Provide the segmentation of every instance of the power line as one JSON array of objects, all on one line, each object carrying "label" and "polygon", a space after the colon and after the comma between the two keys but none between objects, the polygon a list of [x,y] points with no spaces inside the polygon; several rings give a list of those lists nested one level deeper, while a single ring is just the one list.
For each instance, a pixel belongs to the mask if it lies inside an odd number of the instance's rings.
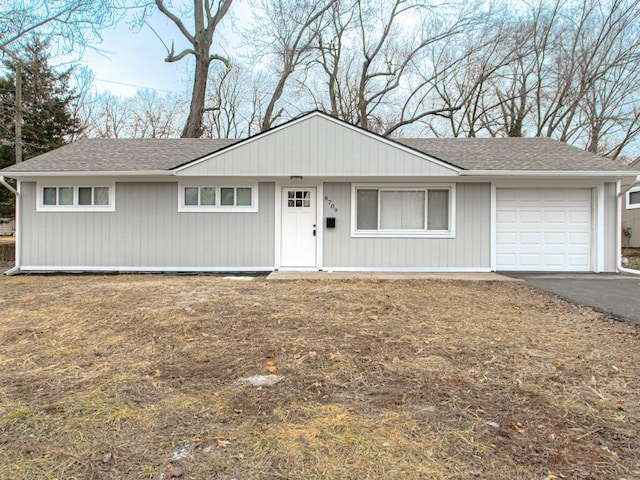
[{"label": "power line", "polygon": [[95,79],[96,82],[100,82],[119,85],[131,87],[141,89],[151,90],[160,92],[169,93],[178,93],[174,91],[173,91],[156,88],[154,88],[146,86],[137,85],[123,82],[114,81],[103,79]]}]

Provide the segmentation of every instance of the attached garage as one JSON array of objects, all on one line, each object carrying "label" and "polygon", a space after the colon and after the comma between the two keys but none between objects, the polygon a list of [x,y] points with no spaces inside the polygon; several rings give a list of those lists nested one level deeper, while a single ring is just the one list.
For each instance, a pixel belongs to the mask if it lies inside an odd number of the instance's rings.
[{"label": "attached garage", "polygon": [[592,209],[591,188],[576,189],[498,188],[496,192],[496,269],[505,271],[592,271],[591,261],[592,225]]}]

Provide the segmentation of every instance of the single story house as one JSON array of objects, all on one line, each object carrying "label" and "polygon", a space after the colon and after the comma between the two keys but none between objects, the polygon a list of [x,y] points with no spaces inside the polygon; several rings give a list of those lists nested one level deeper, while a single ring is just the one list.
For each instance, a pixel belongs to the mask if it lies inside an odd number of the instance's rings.
[{"label": "single story house", "polygon": [[[627,181],[621,184],[626,191],[622,213],[622,227],[623,231],[622,246],[627,247],[640,248],[640,185],[633,186]],[[640,157],[629,166],[636,170],[638,175],[640,175]]]},{"label": "single story house", "polygon": [[547,138],[506,138],[388,139],[316,111],[244,140],[178,139],[91,139],[79,141],[0,171],[1,176],[17,179],[16,270],[27,272],[61,271],[182,272],[267,271],[276,270],[467,272],[512,271],[580,271],[609,272],[617,270],[621,241],[621,181],[635,182],[637,173],[608,160]]}]

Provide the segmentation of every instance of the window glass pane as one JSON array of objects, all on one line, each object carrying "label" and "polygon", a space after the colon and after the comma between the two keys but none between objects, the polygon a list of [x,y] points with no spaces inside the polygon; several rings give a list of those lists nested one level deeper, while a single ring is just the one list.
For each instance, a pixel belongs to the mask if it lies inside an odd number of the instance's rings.
[{"label": "window glass pane", "polygon": [[201,187],[200,190],[200,205],[207,206],[211,206],[215,205],[215,187]]},{"label": "window glass pane", "polygon": [[252,206],[252,201],[251,197],[252,193],[252,188],[241,187],[243,188],[237,188],[237,206]]},{"label": "window glass pane", "polygon": [[357,230],[378,230],[378,191],[376,190],[357,189],[356,204],[356,226]]},{"label": "window glass pane", "polygon": [[92,205],[92,188],[90,187],[79,187],[78,192],[78,204],[81,205]]},{"label": "window glass pane", "polygon": [[402,199],[401,192],[395,191],[380,191],[380,229],[401,229],[401,217]]},{"label": "window glass pane", "polygon": [[73,187],[58,187],[58,205],[73,205]]},{"label": "window glass pane", "polygon": [[56,205],[56,188],[54,187],[44,187],[43,190],[43,205]]},{"label": "window glass pane", "polygon": [[198,188],[196,187],[186,187],[185,190],[185,197],[184,202],[185,206],[197,206],[198,204]]},{"label": "window glass pane", "polygon": [[109,187],[94,187],[94,205],[101,206],[105,206],[109,205]]},{"label": "window glass pane", "polygon": [[385,229],[408,230],[424,230],[425,220],[425,191],[382,191],[380,194],[380,228]]},{"label": "window glass pane", "polygon": [[221,205],[227,206],[231,206],[234,205],[234,188],[221,188]]},{"label": "window glass pane", "polygon": [[420,230],[424,230],[425,226],[425,191],[405,191],[401,193],[402,200],[401,213],[401,229]]},{"label": "window glass pane", "polygon": [[629,203],[632,204],[640,204],[640,191],[634,191],[636,192],[631,192],[629,195]]},{"label": "window glass pane", "polygon": [[428,190],[428,230],[449,230],[449,190]]}]

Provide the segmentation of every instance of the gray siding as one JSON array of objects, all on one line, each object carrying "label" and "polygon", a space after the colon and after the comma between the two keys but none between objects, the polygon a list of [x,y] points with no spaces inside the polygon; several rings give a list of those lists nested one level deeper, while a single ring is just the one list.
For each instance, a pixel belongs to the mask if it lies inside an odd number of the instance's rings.
[{"label": "gray siding", "polygon": [[626,209],[625,200],[623,200],[622,223],[622,228],[631,227],[632,229],[632,237],[630,238],[622,236],[623,247],[629,247],[640,248],[640,209]]},{"label": "gray siding", "polygon": [[178,213],[178,183],[116,183],[116,212],[36,212],[36,183],[23,183],[21,211],[21,262],[23,266],[80,267],[111,267],[184,268],[272,267],[274,263],[274,211],[275,185],[271,183],[259,183],[259,213]]},{"label": "gray siding", "polygon": [[616,190],[616,183],[610,182],[604,184],[604,208],[605,212],[604,219],[604,272],[612,272],[616,271],[617,262],[616,229],[616,207],[617,203]]},{"label": "gray siding", "polygon": [[282,129],[260,136],[258,141],[249,141],[244,144],[180,171],[178,175],[253,176],[314,176],[331,177],[360,176],[430,176],[455,175],[454,171],[395,146],[356,130],[321,117],[311,117]]},{"label": "gray siding", "polygon": [[336,216],[336,228],[324,230],[324,265],[328,268],[348,267],[438,269],[490,269],[490,225],[491,191],[490,184],[457,184],[456,189],[456,238],[448,239],[402,238],[351,238],[350,227],[351,185],[347,183],[325,183],[324,195],[334,203],[338,209],[337,213],[325,208],[325,216]]},{"label": "gray siding", "polygon": [[[627,209],[626,198],[626,194],[622,200],[622,228],[631,227],[634,235],[630,238],[622,236],[622,247],[629,247],[640,248],[640,208],[632,209]],[[624,189],[630,185],[622,183],[622,188]]]}]

